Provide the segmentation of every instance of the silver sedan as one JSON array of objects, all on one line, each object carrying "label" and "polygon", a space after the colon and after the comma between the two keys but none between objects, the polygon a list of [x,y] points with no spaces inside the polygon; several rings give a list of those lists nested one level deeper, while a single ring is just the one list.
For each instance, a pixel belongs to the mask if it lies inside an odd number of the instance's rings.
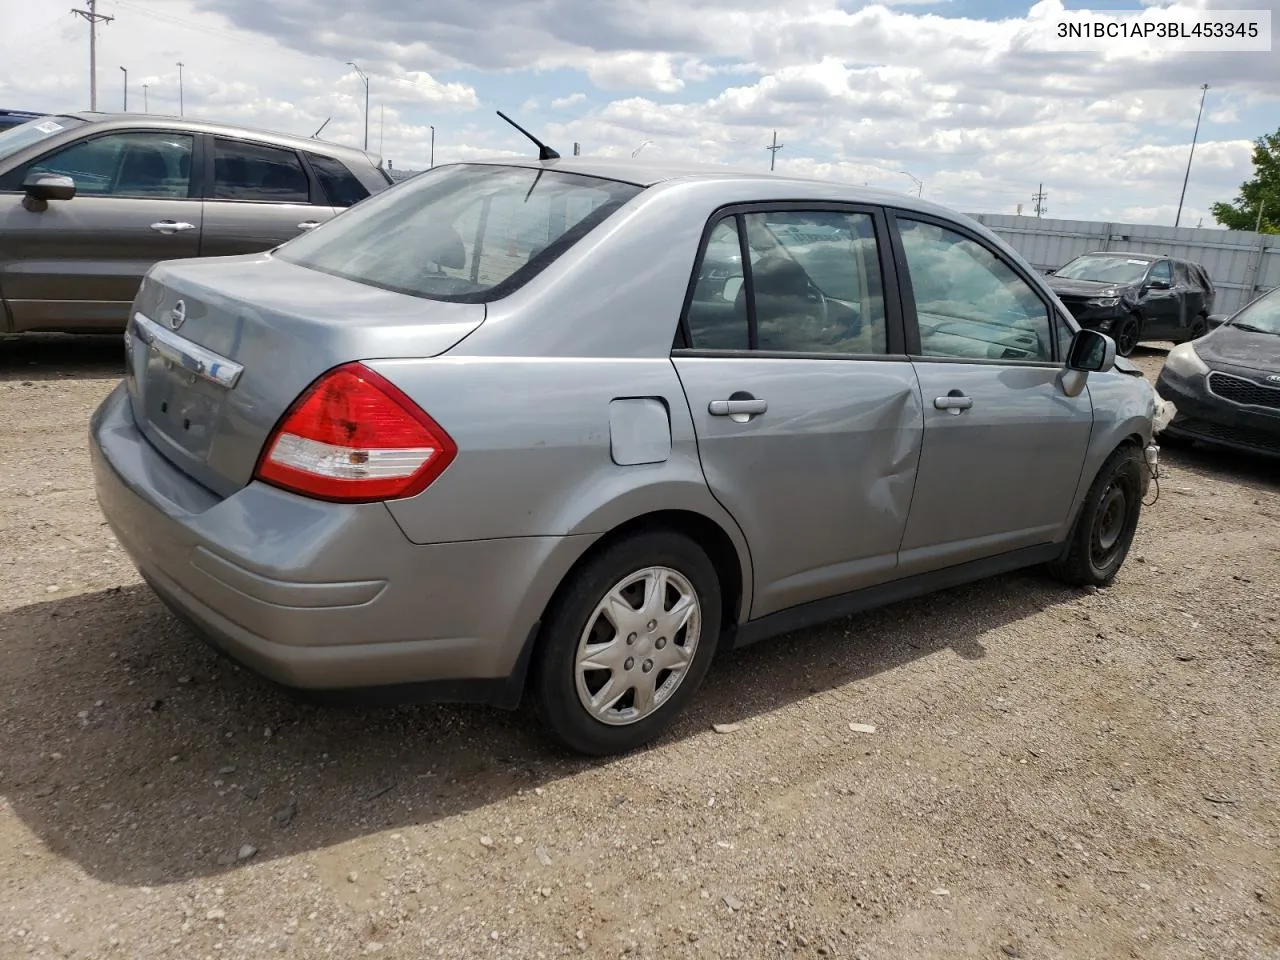
[{"label": "silver sedan", "polygon": [[527,696],[559,742],[591,755],[626,751],[659,735],[694,697],[716,653],[860,610],[1039,564],[1072,584],[1108,586],[1126,559],[1153,464],[1154,391],[1102,333],[1081,330],[1034,270],[983,226],[939,206],[892,193],[773,176],[576,158],[443,165],[371,198],[311,232],[266,253],[160,263],[149,271],[131,309],[127,376],[93,416],[91,438],[99,502],[114,531],[160,598],[221,650],[278,682],[295,687],[516,706]]}]

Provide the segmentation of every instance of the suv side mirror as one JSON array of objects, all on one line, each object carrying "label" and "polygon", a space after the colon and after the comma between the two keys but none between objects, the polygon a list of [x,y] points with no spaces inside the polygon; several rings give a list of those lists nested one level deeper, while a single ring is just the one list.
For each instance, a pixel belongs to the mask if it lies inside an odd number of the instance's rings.
[{"label": "suv side mirror", "polygon": [[23,183],[23,189],[27,199],[41,205],[40,210],[50,200],[71,200],[76,194],[76,183],[70,176],[37,172],[28,174]]},{"label": "suv side mirror", "polygon": [[1067,361],[1068,369],[1081,372],[1107,373],[1114,368],[1116,357],[1116,343],[1111,337],[1094,330],[1082,329],[1075,334],[1072,340]]},{"label": "suv side mirror", "polygon": [[1215,329],[1223,325],[1228,318],[1228,315],[1222,314],[1214,314],[1208,316],[1206,319],[1206,325],[1208,329]]},{"label": "suv side mirror", "polygon": [[1147,284],[1147,288],[1154,290],[1166,290],[1171,289],[1171,282],[1165,279],[1150,279]]}]

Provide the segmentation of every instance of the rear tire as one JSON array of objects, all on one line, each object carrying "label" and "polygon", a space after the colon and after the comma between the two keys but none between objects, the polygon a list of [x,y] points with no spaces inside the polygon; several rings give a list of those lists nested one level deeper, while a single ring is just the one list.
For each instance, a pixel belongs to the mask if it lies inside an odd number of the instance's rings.
[{"label": "rear tire", "polygon": [[1199,314],[1193,321],[1189,329],[1187,340],[1188,342],[1196,340],[1203,336],[1207,333],[1207,317],[1203,314]]},{"label": "rear tire", "polygon": [[547,731],[566,748],[594,757],[631,751],[662,734],[696,694],[715,654],[721,623],[721,589],[714,565],[696,542],[670,531],[649,531],[627,537],[605,548],[573,574],[547,616],[533,666],[531,691],[534,708]]},{"label": "rear tire", "polygon": [[1142,471],[1147,468],[1142,452],[1133,444],[1125,443],[1106,460],[1086,495],[1065,555],[1048,566],[1050,574],[1069,585],[1104,587],[1111,584],[1120,570],[1132,544],[1142,507]]}]

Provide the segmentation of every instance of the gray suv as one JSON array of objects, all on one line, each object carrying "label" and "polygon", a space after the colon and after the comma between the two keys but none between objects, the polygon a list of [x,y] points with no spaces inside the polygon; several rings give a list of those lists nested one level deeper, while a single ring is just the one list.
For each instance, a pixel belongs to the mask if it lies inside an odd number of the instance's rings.
[{"label": "gray suv", "polygon": [[113,531],[159,596],[228,654],[283,684],[310,689],[357,688],[514,707],[527,692],[557,738],[589,754],[625,750],[658,735],[692,698],[716,653],[849,613],[1014,569],[1044,564],[1066,582],[1105,587],[1118,573],[1136,529],[1151,462],[1155,391],[1101,332],[1080,330],[1032,268],[982,225],[928,202],[838,184],[577,158],[447,165],[418,175],[270,253],[158,264],[146,277],[133,308],[126,377],[97,410],[89,428],[98,499]]},{"label": "gray suv", "polygon": [[160,260],[251,253],[269,249],[331,218],[336,212],[391,185],[390,177],[365,153],[326,142],[192,120],[141,115],[81,113],[40,117],[0,133],[0,332],[121,332],[129,319],[129,306],[147,269]]}]

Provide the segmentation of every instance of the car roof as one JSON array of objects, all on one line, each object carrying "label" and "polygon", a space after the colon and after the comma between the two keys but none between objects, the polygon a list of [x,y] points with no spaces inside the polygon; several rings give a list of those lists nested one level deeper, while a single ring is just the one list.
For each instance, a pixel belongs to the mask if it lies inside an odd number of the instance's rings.
[{"label": "car roof", "polygon": [[1153,261],[1161,259],[1176,259],[1165,255],[1136,252],[1130,252],[1118,250],[1099,250],[1097,251],[1090,251],[1077,256],[1084,257],[1091,257],[1095,256],[1114,257],[1134,260]]},{"label": "car roof", "polygon": [[462,163],[514,166],[558,171],[619,181],[645,187],[681,180],[755,182],[761,189],[758,200],[809,200],[824,199],[854,203],[879,204],[891,203],[897,207],[930,213],[954,220],[959,216],[954,210],[896,191],[855,185],[837,180],[799,176],[726,165],[662,160],[575,156],[542,161],[534,157],[508,156],[469,159]]},{"label": "car roof", "polygon": [[94,124],[102,124],[163,127],[167,129],[218,134],[236,137],[249,136],[256,140],[274,145],[304,149],[342,159],[361,160],[378,164],[380,159],[377,155],[356,148],[304,136],[246,126],[182,117],[137,113],[117,113],[76,111],[60,114]]}]

